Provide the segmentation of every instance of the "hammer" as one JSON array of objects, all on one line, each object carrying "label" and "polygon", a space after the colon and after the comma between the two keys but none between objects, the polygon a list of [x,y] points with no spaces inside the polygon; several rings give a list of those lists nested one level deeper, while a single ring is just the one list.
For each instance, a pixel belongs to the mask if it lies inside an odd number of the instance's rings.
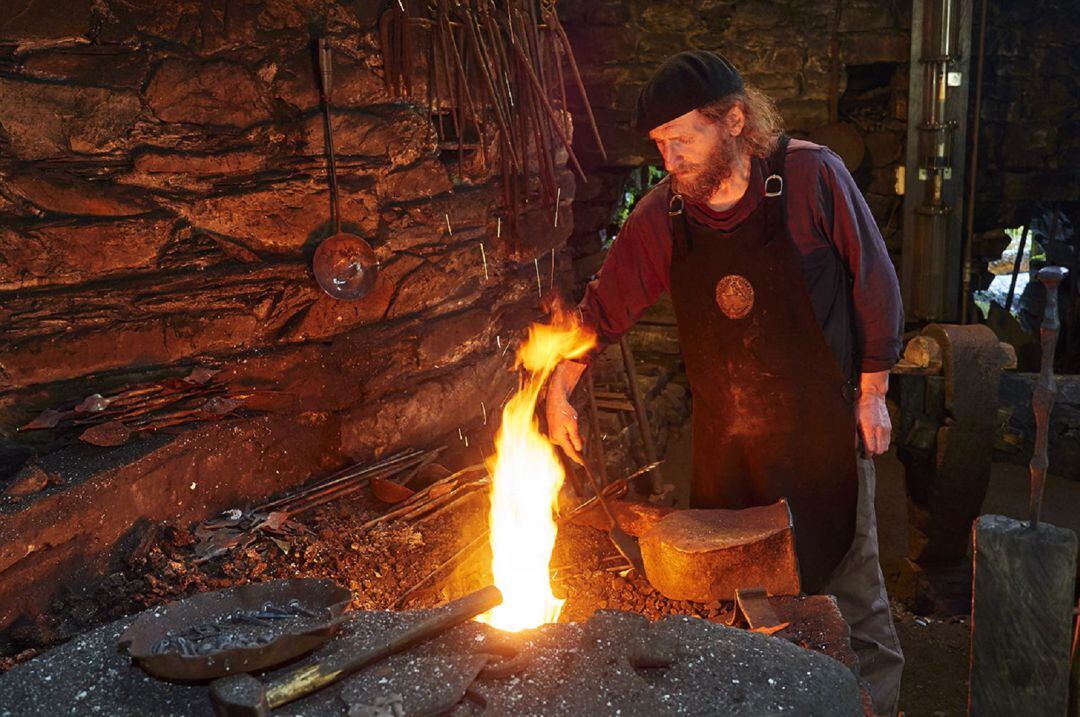
[{"label": "hammer", "polygon": [[358,651],[343,651],[332,654],[322,661],[297,668],[267,683],[262,682],[249,674],[238,674],[216,680],[210,686],[210,695],[217,717],[268,717],[271,710],[308,695],[351,674],[359,669],[432,638],[461,623],[493,608],[502,602],[501,592],[494,586],[489,586],[450,603],[385,641],[365,646]]}]

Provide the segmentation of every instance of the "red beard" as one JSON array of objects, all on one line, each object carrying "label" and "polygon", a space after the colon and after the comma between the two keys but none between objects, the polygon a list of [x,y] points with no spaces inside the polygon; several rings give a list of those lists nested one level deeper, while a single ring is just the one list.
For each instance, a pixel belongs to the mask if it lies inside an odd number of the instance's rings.
[{"label": "red beard", "polygon": [[736,166],[738,157],[736,138],[732,137],[721,138],[701,163],[680,168],[679,172],[672,172],[673,189],[687,201],[703,204],[720,188],[721,183],[730,178]]}]

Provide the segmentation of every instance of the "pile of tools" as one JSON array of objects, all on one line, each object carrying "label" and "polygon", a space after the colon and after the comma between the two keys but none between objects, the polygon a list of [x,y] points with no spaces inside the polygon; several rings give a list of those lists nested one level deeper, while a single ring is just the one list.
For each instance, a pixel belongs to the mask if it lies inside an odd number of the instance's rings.
[{"label": "pile of tools", "polygon": [[188,376],[138,384],[112,395],[93,393],[71,407],[59,409],[47,409],[30,422],[20,427],[20,431],[60,428],[82,429],[78,439],[90,444],[105,447],[123,445],[137,432],[151,431],[199,421],[215,421],[227,417],[245,405],[245,401],[261,391],[231,392],[226,385],[212,382],[219,370],[206,367],[197,367]]},{"label": "pile of tools", "polygon": [[[425,103],[436,120],[441,147],[457,149],[459,179],[464,176],[465,152],[479,152],[482,169],[497,166],[503,181],[503,198],[512,230],[530,193],[530,174],[538,174],[542,203],[557,206],[561,194],[556,181],[556,153],[562,148],[583,182],[587,180],[571,145],[571,119],[567,106],[567,74],[571,76],[584,103],[592,133],[600,153],[604,154],[602,142],[569,41],[557,15],[554,0],[543,0],[539,5],[531,0],[484,0],[417,2],[398,0],[382,16],[380,32],[387,84],[394,95]],[[417,69],[426,70],[426,97],[415,97]],[[497,157],[488,156],[487,140],[493,136]]]},{"label": "pile of tools", "polygon": [[197,563],[205,562],[251,544],[257,532],[264,532],[272,536],[282,536],[299,527],[291,519],[367,488],[381,501],[398,507],[372,520],[361,529],[366,529],[385,521],[397,518],[421,518],[454,502],[465,493],[482,487],[482,481],[463,481],[464,476],[477,472],[482,466],[471,467],[447,477],[416,493],[405,485],[433,462],[445,448],[440,447],[432,450],[407,450],[371,464],[354,464],[320,479],[286,495],[246,509],[235,508],[227,510],[219,516],[200,524],[195,530]]}]

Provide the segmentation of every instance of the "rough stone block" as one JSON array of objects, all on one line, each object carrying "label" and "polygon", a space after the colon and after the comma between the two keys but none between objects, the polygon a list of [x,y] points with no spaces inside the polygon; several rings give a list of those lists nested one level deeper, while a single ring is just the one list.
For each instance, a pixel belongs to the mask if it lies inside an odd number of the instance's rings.
[{"label": "rough stone block", "polygon": [[[332,92],[333,106],[338,107],[360,107],[391,101],[384,82],[371,68],[341,52],[336,52],[333,61]],[[272,83],[272,95],[299,109],[307,110],[319,107],[317,71],[311,49],[305,46],[285,60],[277,70]]]},{"label": "rough stone block", "polygon": [[265,147],[257,150],[253,148],[214,153],[182,153],[168,152],[152,149],[141,152],[134,158],[131,171],[117,176],[116,181],[123,184],[163,189],[205,192],[213,189],[215,181],[235,182],[236,177],[254,174],[264,169],[270,160]]},{"label": "rough stone block", "polygon": [[4,182],[8,188],[21,198],[48,212],[75,215],[105,217],[118,217],[133,216],[150,212],[155,205],[143,197],[139,197],[131,189],[99,182],[88,182],[66,173],[55,172],[47,174],[35,171],[9,175]]},{"label": "rough stone block", "polygon": [[137,220],[101,221],[90,223],[55,224],[19,231],[12,229],[0,229],[0,290],[11,290],[34,286],[68,284],[102,278],[124,272],[142,270],[152,267],[163,246],[169,242],[173,219],[142,219]]},{"label": "rough stone block", "polygon": [[153,75],[146,90],[147,102],[158,117],[163,121],[244,127],[270,118],[269,105],[254,75],[242,65],[225,61],[195,63],[177,59],[169,59],[164,62]]},{"label": "rough stone block", "polygon": [[1067,705],[1078,536],[1072,531],[1043,523],[1034,531],[1027,524],[1001,515],[983,515],[974,523],[974,577],[969,714],[985,717],[1037,717],[1066,714]]},{"label": "rough stone block", "polygon": [[[295,256],[298,249],[311,241],[329,235],[329,208],[328,191],[323,181],[301,181],[279,182],[247,192],[215,195],[175,204],[173,208],[196,227],[241,240],[248,249],[258,252],[282,253]],[[370,180],[351,181],[339,175],[342,187],[340,211],[344,230],[369,237],[373,235],[377,226],[377,201]]]},{"label": "rough stone block", "polygon": [[[342,156],[352,155],[356,156],[386,158],[395,166],[409,165],[426,154],[434,154],[437,148],[437,139],[434,127],[430,121],[408,106],[404,105],[395,105],[366,111],[335,111],[332,116],[336,152]],[[325,126],[323,116],[314,114],[306,120],[301,129],[304,146],[302,152],[310,156],[322,156],[325,151]]]},{"label": "rough stone block", "polygon": [[32,53],[22,64],[22,71],[35,78],[87,85],[135,90],[141,88],[151,64],[150,52],[144,51],[135,51],[125,48],[92,46],[90,51],[78,47]]},{"label": "rough stone block", "polygon": [[772,595],[791,595],[801,592],[790,512],[785,500],[771,505],[738,510],[687,510],[675,512],[663,518],[640,539],[646,577],[668,599],[705,602],[733,599],[738,587],[763,587]]},{"label": "rough stone block", "polygon": [[846,35],[841,41],[841,54],[845,64],[866,64],[878,62],[907,63],[910,57],[910,40],[907,34],[889,30],[853,33]]},{"label": "rough stone block", "polygon": [[0,78],[0,125],[10,140],[10,150],[20,160],[35,160],[59,157],[71,154],[101,154],[123,147],[142,108],[137,93],[99,88],[29,82]]}]

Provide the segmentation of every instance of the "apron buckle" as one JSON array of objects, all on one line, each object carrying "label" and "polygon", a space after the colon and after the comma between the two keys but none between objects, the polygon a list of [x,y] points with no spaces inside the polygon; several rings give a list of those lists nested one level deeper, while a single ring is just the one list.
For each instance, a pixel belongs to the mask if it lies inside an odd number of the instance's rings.
[{"label": "apron buckle", "polygon": [[[777,174],[773,174],[766,178],[764,185],[765,195],[767,197],[773,197],[780,196],[783,192],[784,184],[783,177]],[[770,182],[775,181],[778,187],[774,190],[770,190]]]},{"label": "apron buckle", "polygon": [[683,197],[679,194],[675,194],[673,193],[670,198],[668,212],[669,217],[673,218],[683,213],[684,209],[684,202]]}]

